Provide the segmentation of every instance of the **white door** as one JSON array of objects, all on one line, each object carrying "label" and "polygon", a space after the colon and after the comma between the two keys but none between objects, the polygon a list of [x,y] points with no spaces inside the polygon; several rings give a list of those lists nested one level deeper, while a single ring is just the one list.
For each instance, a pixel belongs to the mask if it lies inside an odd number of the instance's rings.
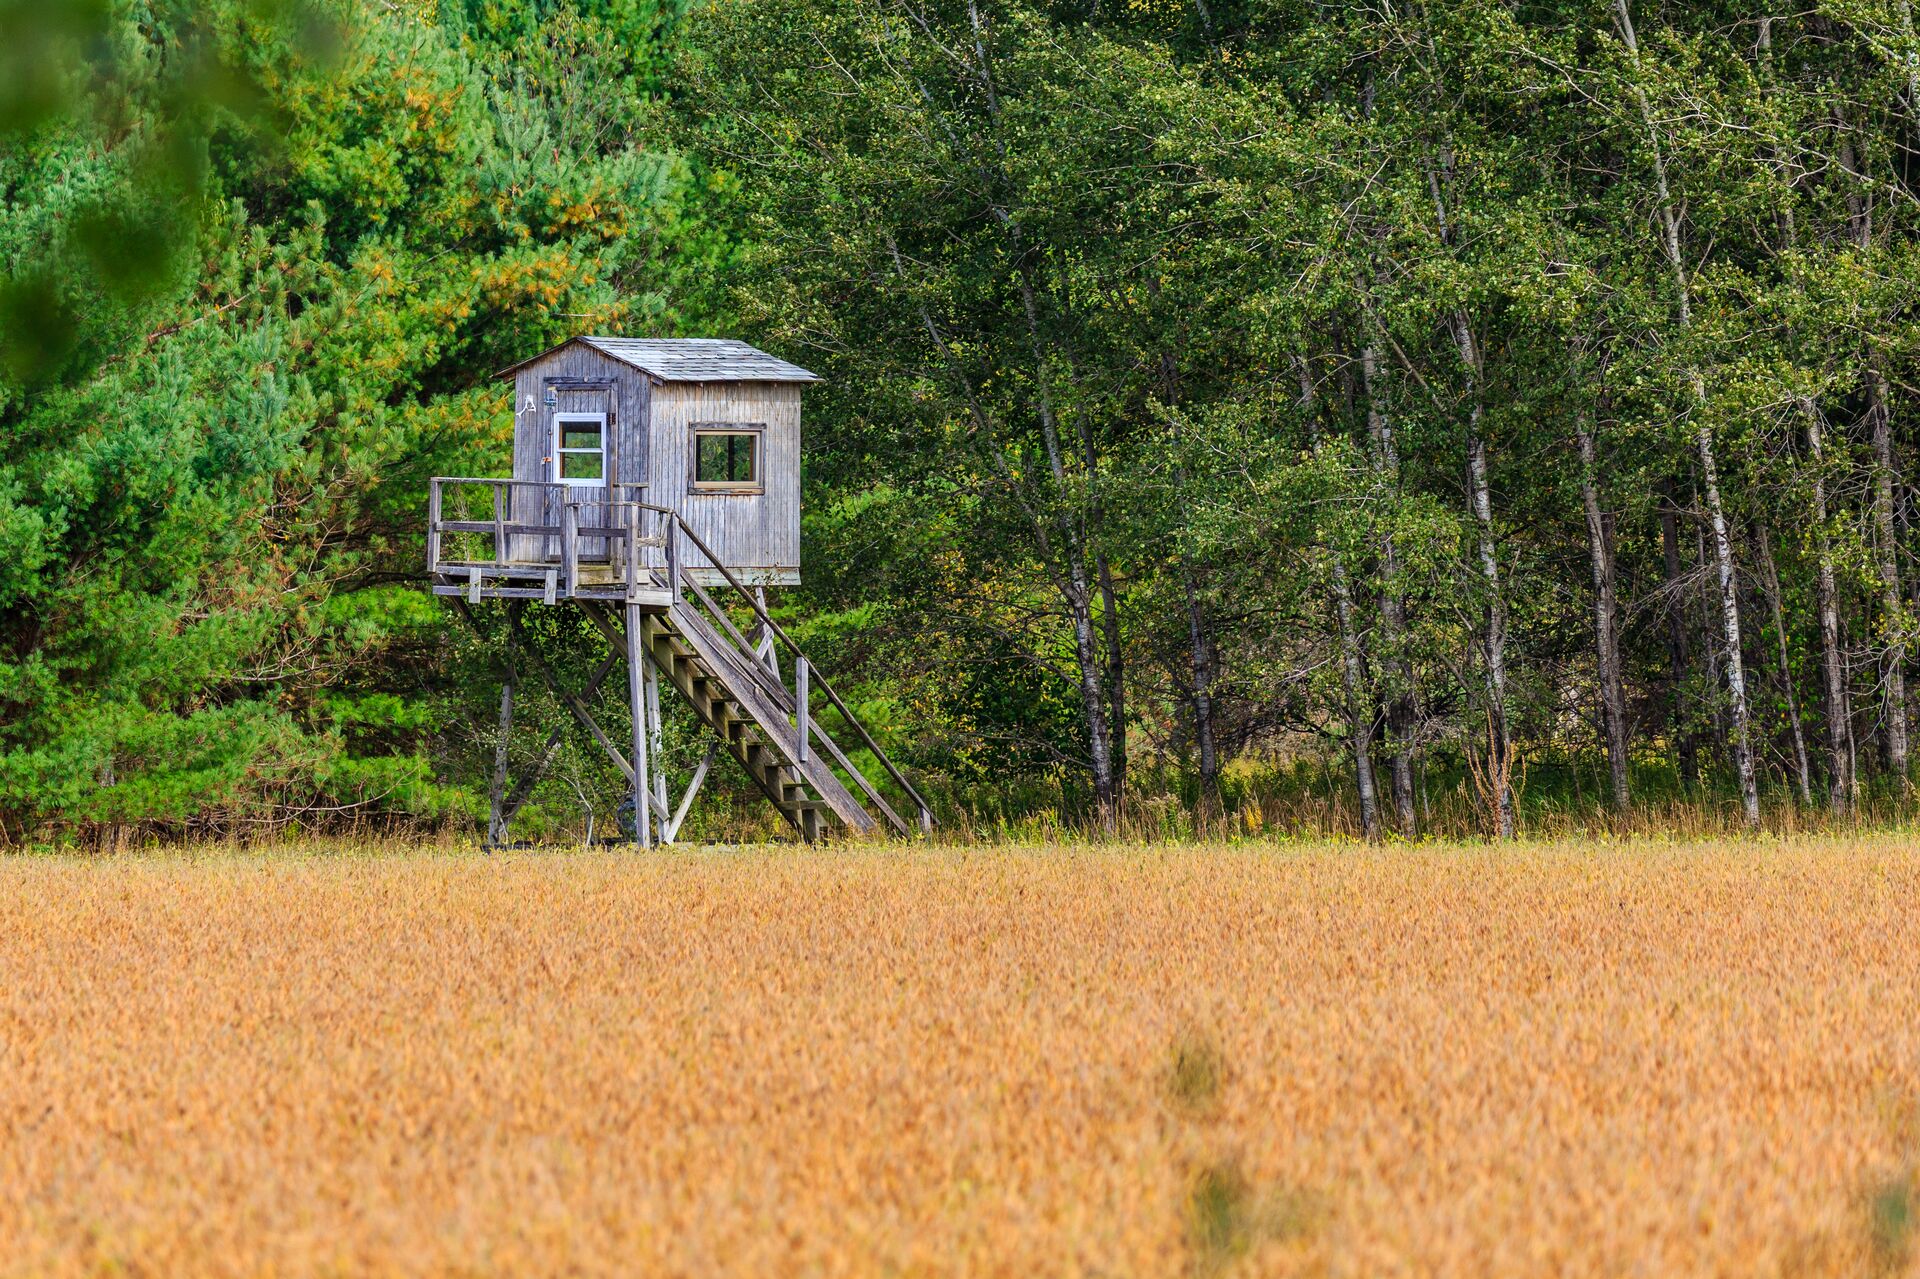
[{"label": "white door", "polygon": [[[567,499],[580,502],[579,523],[581,527],[607,527],[612,514],[605,503],[609,481],[607,440],[608,416],[604,411],[559,411],[554,414],[551,447],[551,481],[563,486]],[[607,560],[607,538],[582,538],[578,550],[580,560]]]}]

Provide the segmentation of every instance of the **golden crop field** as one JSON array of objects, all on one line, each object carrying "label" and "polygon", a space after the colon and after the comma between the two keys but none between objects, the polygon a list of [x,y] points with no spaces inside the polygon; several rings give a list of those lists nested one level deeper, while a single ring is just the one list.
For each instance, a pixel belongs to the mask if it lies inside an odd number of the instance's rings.
[{"label": "golden crop field", "polygon": [[476,856],[330,846],[251,854],[0,861],[0,1275],[1566,1275],[1863,1276],[1920,1273],[1920,858],[1905,839],[1370,850],[1250,846],[1134,850],[878,848]]}]

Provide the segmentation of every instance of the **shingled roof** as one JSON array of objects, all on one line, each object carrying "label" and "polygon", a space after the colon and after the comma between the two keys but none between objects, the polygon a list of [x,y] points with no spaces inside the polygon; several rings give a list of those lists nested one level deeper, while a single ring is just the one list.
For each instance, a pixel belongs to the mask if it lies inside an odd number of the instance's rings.
[{"label": "shingled roof", "polygon": [[651,339],[582,335],[500,372],[496,377],[510,377],[520,369],[578,341],[603,354],[642,371],[662,382],[730,382],[735,381],[814,382],[823,380],[816,374],[733,339]]}]

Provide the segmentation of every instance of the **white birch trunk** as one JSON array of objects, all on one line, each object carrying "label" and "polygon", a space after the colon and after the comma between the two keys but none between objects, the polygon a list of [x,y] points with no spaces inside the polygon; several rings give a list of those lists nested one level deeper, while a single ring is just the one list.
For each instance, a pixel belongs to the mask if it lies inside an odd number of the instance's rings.
[{"label": "white birch trunk", "polygon": [[[1760,823],[1760,808],[1750,729],[1750,711],[1741,646],[1741,629],[1736,562],[1721,495],[1716,448],[1706,410],[1708,405],[1704,379],[1698,367],[1686,371],[1694,412],[1699,416],[1695,438],[1715,562],[1723,636],[1724,670],[1732,722],[1730,736],[1746,827],[1756,830]],[[1627,0],[1614,0],[1619,33],[1632,61],[1635,77],[1632,92],[1650,146],[1655,176],[1661,246],[1676,289],[1676,319],[1682,331],[1692,331],[1689,279],[1680,244],[1678,216],[1671,193],[1663,150],[1639,73],[1639,48]]]}]

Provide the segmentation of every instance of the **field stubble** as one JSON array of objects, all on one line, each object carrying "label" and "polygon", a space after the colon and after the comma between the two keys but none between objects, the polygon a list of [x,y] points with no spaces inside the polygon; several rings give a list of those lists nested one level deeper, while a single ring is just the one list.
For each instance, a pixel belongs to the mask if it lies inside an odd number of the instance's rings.
[{"label": "field stubble", "polygon": [[267,855],[0,861],[0,1275],[643,1274],[1914,1275],[1920,1077],[1920,855],[1891,839],[1516,849],[784,850],[482,857],[315,848]]}]

